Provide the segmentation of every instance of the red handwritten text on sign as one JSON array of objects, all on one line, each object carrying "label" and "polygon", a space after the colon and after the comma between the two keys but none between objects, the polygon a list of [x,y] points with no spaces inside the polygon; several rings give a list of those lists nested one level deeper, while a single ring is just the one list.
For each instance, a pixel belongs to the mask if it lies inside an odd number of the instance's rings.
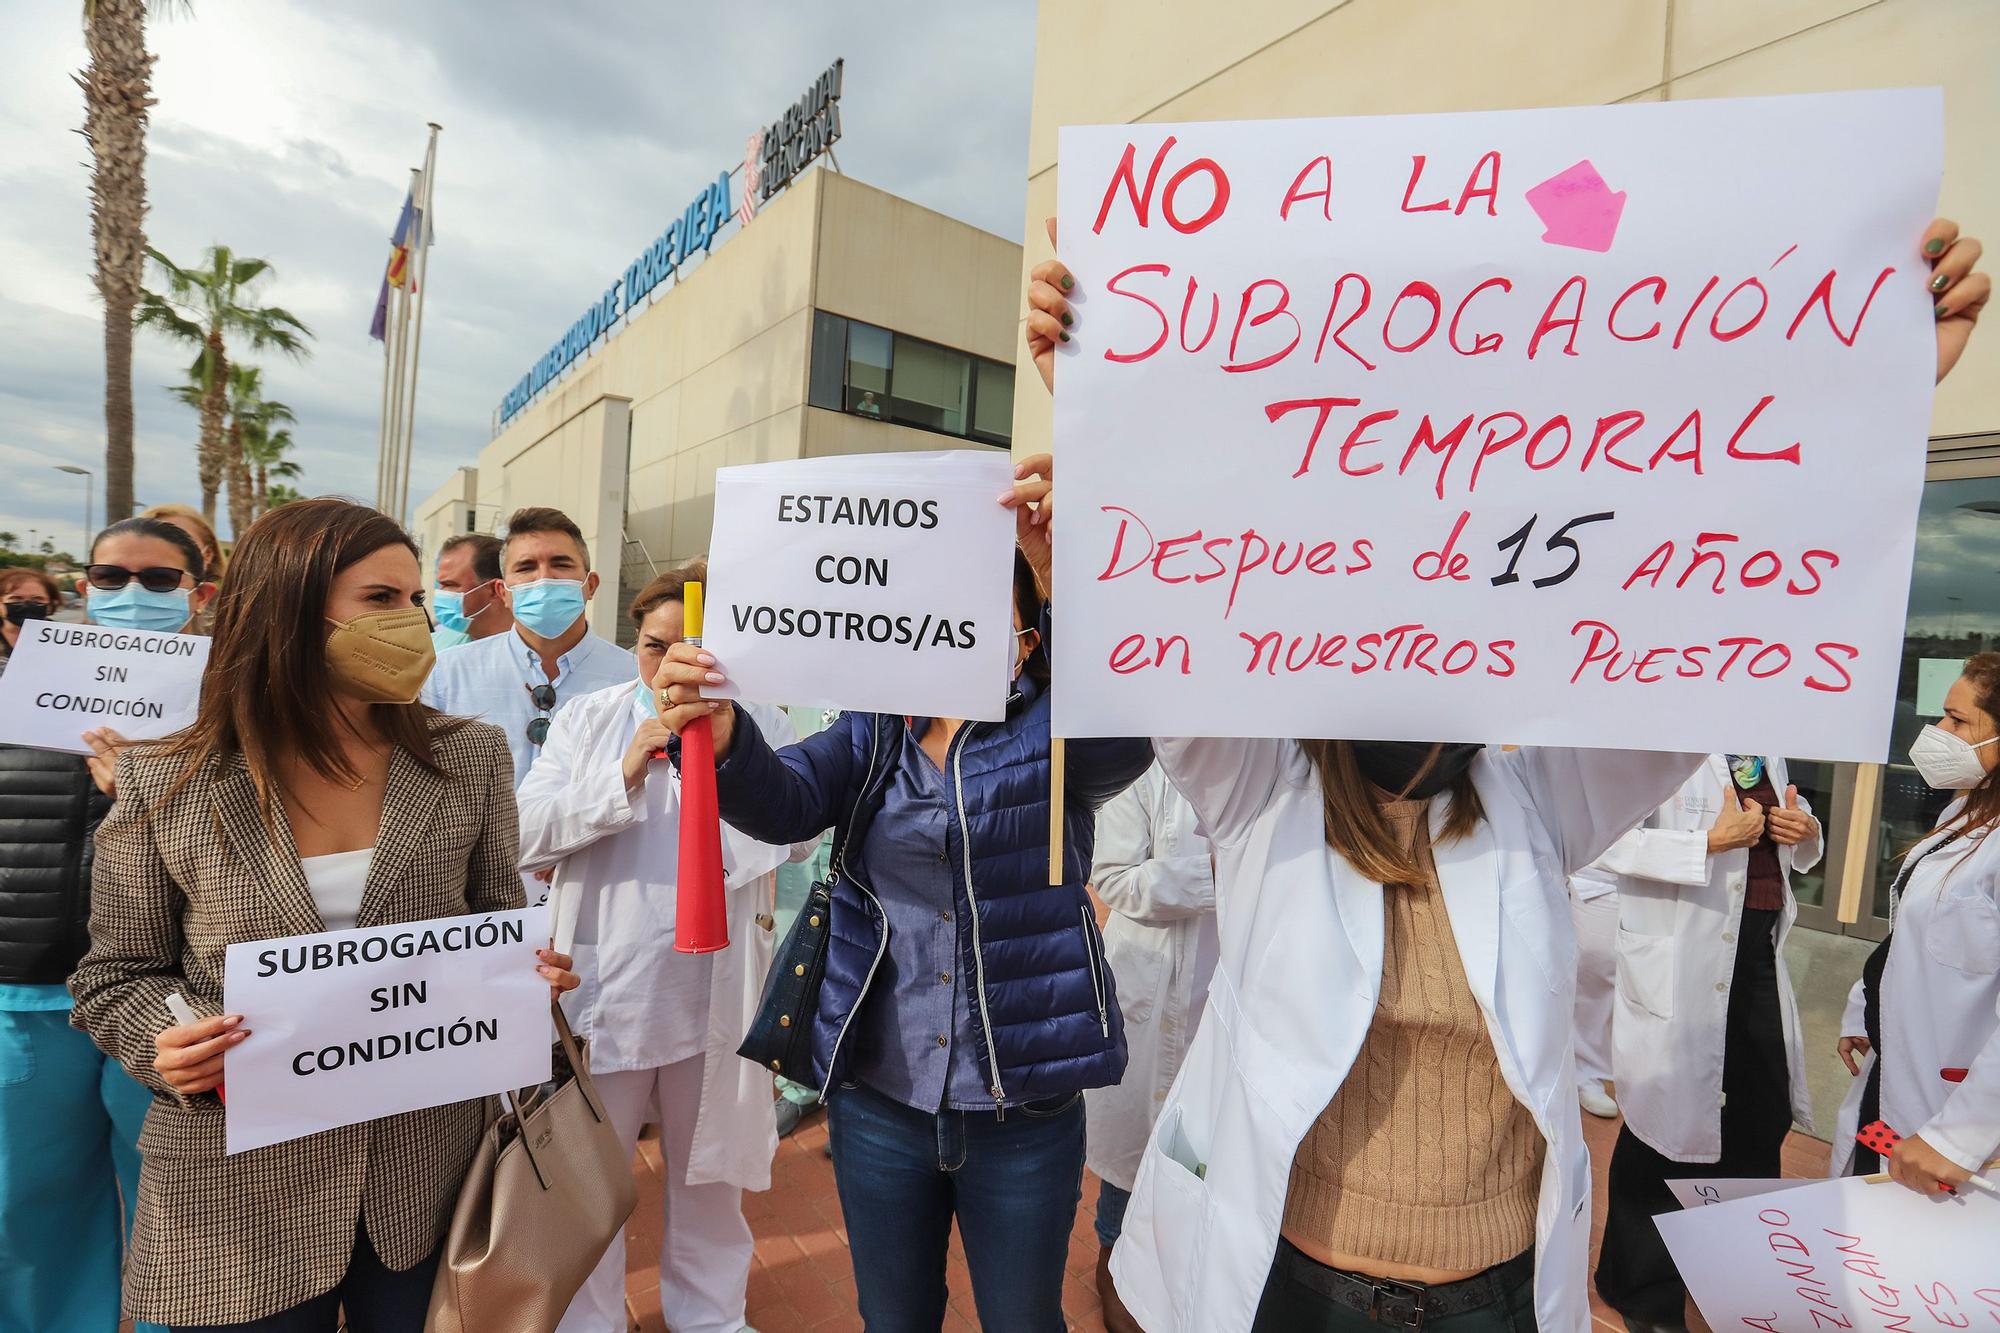
[{"label": "red handwritten text on sign", "polygon": [[1056,419],[1066,505],[1058,554],[1057,729],[1066,734],[1165,733],[1303,735],[1749,749],[1838,758],[1881,758],[1897,665],[1933,357],[1918,241],[1936,195],[1938,103],[1930,93],[1889,93],[1484,115],[1065,129],[1061,145],[1062,256],[1076,274],[1074,339],[1058,364]]}]

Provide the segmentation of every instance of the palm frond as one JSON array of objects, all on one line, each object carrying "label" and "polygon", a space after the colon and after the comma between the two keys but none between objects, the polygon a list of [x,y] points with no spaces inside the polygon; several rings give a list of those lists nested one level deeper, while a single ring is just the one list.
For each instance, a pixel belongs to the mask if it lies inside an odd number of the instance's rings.
[{"label": "palm frond", "polygon": [[259,258],[234,260],[230,265],[229,270],[230,281],[239,286],[246,285],[271,269],[269,261]]},{"label": "palm frond", "polygon": [[153,328],[175,340],[197,345],[205,343],[206,333],[202,327],[182,314],[171,301],[150,290],[142,290],[134,320],[134,328]]}]

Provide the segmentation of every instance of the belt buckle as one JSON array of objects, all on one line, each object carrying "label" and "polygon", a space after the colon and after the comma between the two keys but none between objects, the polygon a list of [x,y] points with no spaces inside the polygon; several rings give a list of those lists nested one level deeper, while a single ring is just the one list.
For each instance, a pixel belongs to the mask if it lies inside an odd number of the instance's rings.
[{"label": "belt buckle", "polygon": [[1391,1326],[1420,1330],[1425,1325],[1427,1288],[1419,1285],[1383,1278],[1372,1279],[1373,1296],[1369,1315],[1371,1322],[1384,1323],[1383,1313],[1385,1300],[1400,1298],[1408,1301],[1411,1307],[1409,1320]]}]

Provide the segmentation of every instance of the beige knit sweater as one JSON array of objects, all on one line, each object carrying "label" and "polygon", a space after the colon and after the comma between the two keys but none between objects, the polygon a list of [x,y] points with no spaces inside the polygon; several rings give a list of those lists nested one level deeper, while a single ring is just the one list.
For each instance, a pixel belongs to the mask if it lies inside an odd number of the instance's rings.
[{"label": "beige knit sweater", "polygon": [[1544,1142],[1528,1111],[1517,1102],[1501,1077],[1491,1040],[1466,978],[1436,876],[1423,801],[1396,801],[1382,807],[1424,868],[1424,884],[1384,888],[1385,952],[1379,1005],[1351,1071],[1295,1154],[1284,1216],[1286,1233],[1315,1240],[1327,1250],[1409,1265],[1470,1272],[1507,1260],[1533,1245]]}]

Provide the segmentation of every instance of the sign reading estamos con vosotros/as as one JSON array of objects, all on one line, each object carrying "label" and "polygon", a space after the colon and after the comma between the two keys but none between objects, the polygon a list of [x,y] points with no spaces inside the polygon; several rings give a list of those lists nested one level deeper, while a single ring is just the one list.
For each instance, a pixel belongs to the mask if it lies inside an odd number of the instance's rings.
[{"label": "sign reading estamos con vosotros/as", "polygon": [[957,451],[827,458],[719,469],[703,641],[730,678],[715,696],[813,706],[994,721],[1004,716],[1013,636],[1011,597],[1014,516],[996,498],[1013,483],[1007,455]]},{"label": "sign reading estamos con vosotros/as", "polygon": [[1077,277],[1073,341],[1060,347],[1054,420],[1064,491],[1055,585],[1066,628],[1055,647],[1057,733],[1312,736],[1740,750],[1848,760],[1883,759],[1896,679],[1935,362],[1922,234],[1935,206],[1941,161],[1940,97],[1922,90],[1463,115],[1068,128],[1061,135],[1060,253]]}]

